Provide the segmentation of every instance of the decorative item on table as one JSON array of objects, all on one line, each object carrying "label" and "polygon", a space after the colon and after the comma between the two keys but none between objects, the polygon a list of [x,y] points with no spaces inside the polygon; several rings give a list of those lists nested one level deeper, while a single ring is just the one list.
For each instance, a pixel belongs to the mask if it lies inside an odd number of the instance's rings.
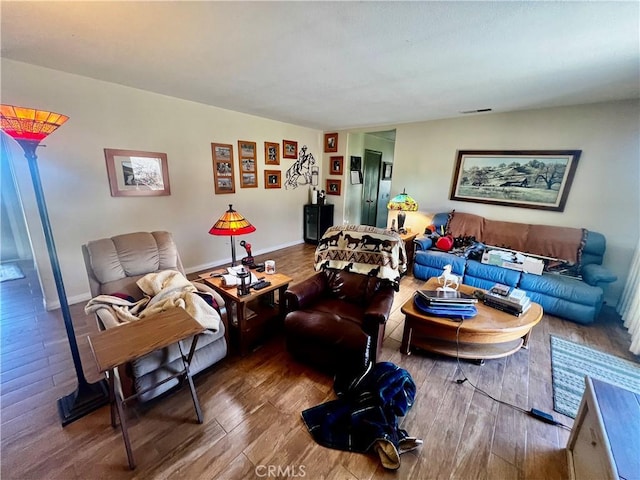
[{"label": "decorative item on table", "polygon": [[439,287],[436,289],[439,291],[455,291],[459,288],[460,282],[460,278],[456,275],[451,273],[452,271],[452,266],[449,264],[443,268],[443,274],[437,278]]},{"label": "decorative item on table", "polygon": [[317,198],[317,203],[320,205],[324,205],[326,200],[326,194],[324,190],[320,190],[318,193]]},{"label": "decorative item on table", "polygon": [[398,222],[398,232],[404,234],[408,233],[404,226],[406,216],[405,212],[410,211],[418,211],[418,205],[416,201],[405,192],[404,188],[402,193],[395,196],[391,200],[387,205],[388,210],[397,210],[398,212],[397,218]]},{"label": "decorative item on table", "polygon": [[66,122],[69,117],[52,112],[3,104],[0,107],[0,127],[3,132],[15,140],[22,148],[29,167],[36,200],[62,314],[76,375],[77,385],[73,392],[57,400],[58,413],[63,427],[88,414],[109,402],[108,388],[105,379],[90,384],[85,377],[62,276],[38,168],[36,150],[42,140]]},{"label": "decorative item on table", "polygon": [[248,270],[243,266],[227,267],[227,273],[221,275],[223,287],[232,287],[234,286],[239,287],[238,291],[240,296],[240,288],[244,283],[246,288],[243,288],[243,292],[248,290],[252,284],[258,281],[258,279],[256,275]]},{"label": "decorative item on table", "polygon": [[253,225],[240,214],[232,208],[232,204],[229,204],[229,210],[227,210],[213,226],[209,231],[210,235],[223,236],[230,236],[231,238],[232,266],[235,266],[236,261],[235,244],[235,236],[247,234],[254,232],[256,229]]},{"label": "decorative item on table", "polygon": [[414,295],[414,303],[417,308],[427,314],[430,315],[464,320],[473,317],[477,315],[477,310],[475,306],[477,299],[470,295],[458,291],[426,290],[418,290]]},{"label": "decorative item on table", "polygon": [[488,292],[484,293],[482,300],[485,305],[498,309],[517,316],[527,311],[531,305],[531,301],[524,290],[513,288],[500,284],[495,284]]},{"label": "decorative item on table", "polygon": [[237,277],[240,281],[240,283],[237,288],[237,292],[238,296],[242,296],[246,295],[250,293],[250,283],[251,285],[250,279],[251,273],[244,269],[240,272],[238,272]]},{"label": "decorative item on table", "polygon": [[265,273],[270,274],[275,274],[276,270],[275,261],[273,260],[266,260],[264,264],[265,268]]},{"label": "decorative item on table", "polygon": [[243,257],[241,261],[242,265],[246,266],[252,269],[255,268],[255,263],[254,258],[252,255],[251,247],[252,248],[251,244],[246,242],[247,241],[241,240],[240,244],[245,250],[247,254],[247,256]]}]

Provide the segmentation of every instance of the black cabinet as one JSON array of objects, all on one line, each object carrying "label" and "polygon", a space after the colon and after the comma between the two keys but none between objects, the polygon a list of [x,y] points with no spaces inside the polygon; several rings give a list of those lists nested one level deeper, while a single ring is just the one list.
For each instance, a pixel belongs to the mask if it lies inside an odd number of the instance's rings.
[{"label": "black cabinet", "polygon": [[304,241],[308,243],[313,243],[317,244],[319,240],[327,229],[333,225],[333,221],[334,205],[328,204],[323,205],[315,204],[304,205]]}]

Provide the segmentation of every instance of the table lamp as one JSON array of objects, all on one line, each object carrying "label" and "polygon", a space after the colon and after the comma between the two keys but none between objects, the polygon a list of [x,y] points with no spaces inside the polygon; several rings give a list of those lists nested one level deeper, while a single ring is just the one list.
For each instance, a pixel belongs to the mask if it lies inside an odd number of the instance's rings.
[{"label": "table lamp", "polygon": [[236,262],[235,241],[234,237],[237,235],[242,235],[254,232],[256,229],[253,225],[240,214],[232,208],[232,204],[229,204],[229,210],[227,210],[213,226],[209,231],[210,235],[225,236],[230,236],[231,240],[232,262],[231,266],[235,266]]},{"label": "table lamp", "polygon": [[46,111],[3,104],[0,107],[0,129],[14,139],[22,148],[28,163],[39,213],[59,300],[60,306],[77,378],[77,388],[71,393],[58,399],[58,410],[62,425],[65,426],[104,405],[109,401],[107,385],[105,380],[90,384],[84,375],[79,351],[61,272],[40,178],[37,160],[36,149],[42,140],[68,120],[68,116]]},{"label": "table lamp", "polygon": [[418,211],[418,205],[416,201],[406,193],[404,188],[402,193],[397,195],[391,199],[387,206],[388,210],[398,210],[397,221],[398,219],[398,232],[402,234],[408,233],[404,227],[406,216],[405,211]]}]

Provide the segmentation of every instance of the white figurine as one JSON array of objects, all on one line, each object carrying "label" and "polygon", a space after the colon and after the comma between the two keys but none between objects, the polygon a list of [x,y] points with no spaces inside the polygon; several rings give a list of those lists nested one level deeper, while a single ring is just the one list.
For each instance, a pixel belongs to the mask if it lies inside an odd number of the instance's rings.
[{"label": "white figurine", "polygon": [[458,276],[451,273],[452,267],[451,265],[446,265],[443,269],[443,274],[438,277],[438,284],[442,285],[436,289],[439,291],[456,291],[460,284],[460,279]]}]

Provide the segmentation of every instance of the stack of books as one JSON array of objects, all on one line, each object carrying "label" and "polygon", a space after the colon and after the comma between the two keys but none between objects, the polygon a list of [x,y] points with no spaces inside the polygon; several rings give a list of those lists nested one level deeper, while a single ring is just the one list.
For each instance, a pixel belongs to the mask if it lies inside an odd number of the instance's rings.
[{"label": "stack of books", "polygon": [[414,302],[417,308],[429,315],[445,317],[450,318],[465,319],[471,318],[477,315],[477,311],[475,304],[478,300],[473,296],[461,292],[453,291],[418,290],[414,297]]},{"label": "stack of books", "polygon": [[484,295],[483,302],[486,305],[506,312],[518,316],[527,311],[531,305],[531,301],[524,291],[516,288],[510,288],[504,285],[496,284]]}]

